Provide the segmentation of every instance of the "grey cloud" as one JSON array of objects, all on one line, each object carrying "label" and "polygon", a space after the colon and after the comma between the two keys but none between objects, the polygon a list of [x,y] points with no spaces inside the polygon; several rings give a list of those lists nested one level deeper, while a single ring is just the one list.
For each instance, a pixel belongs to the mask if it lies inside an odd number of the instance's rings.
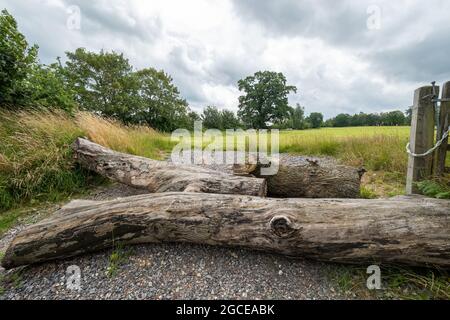
[{"label": "grey cloud", "polygon": [[161,35],[162,22],[158,16],[153,17],[145,20],[140,19],[136,14],[127,8],[127,1],[120,0],[116,2],[108,1],[96,1],[74,0],[63,0],[67,7],[74,5],[79,7],[81,11],[83,32],[90,33],[100,34],[104,32],[120,34],[134,39],[138,39],[142,41],[153,41]]},{"label": "grey cloud", "polygon": [[281,0],[277,1],[263,0],[233,0],[236,14],[246,20],[255,21],[263,26],[268,34],[274,36],[292,36],[314,38],[320,38],[341,46],[350,44],[361,45],[368,41],[368,34],[366,25],[367,15],[367,6],[360,1],[341,1],[313,0],[302,1],[294,0]]},{"label": "grey cloud", "polygon": [[[447,17],[450,6],[444,1],[429,1],[429,5],[424,6],[419,2],[405,2],[395,3],[387,1],[374,1],[370,0],[356,1],[306,0],[308,1],[288,0],[275,1],[265,0],[233,0],[236,14],[243,19],[260,24],[270,36],[277,37],[281,36],[311,38],[318,38],[336,47],[347,48],[373,66],[374,71],[380,72],[388,78],[409,81],[419,82],[430,79],[443,79],[450,76],[450,61],[446,55],[450,48],[450,25]],[[367,29],[366,24],[368,16],[367,11],[368,5],[378,5],[381,10],[381,29],[375,31]],[[420,30],[420,25],[425,30],[429,27],[433,30],[420,41],[414,39],[414,29]]]},{"label": "grey cloud", "polygon": [[388,77],[394,80],[400,80],[421,82],[425,81],[450,79],[450,61],[449,57],[450,47],[449,29],[436,31],[423,40],[412,43],[400,48],[390,49],[386,49],[367,54],[368,58],[372,61],[374,69],[382,69]]}]

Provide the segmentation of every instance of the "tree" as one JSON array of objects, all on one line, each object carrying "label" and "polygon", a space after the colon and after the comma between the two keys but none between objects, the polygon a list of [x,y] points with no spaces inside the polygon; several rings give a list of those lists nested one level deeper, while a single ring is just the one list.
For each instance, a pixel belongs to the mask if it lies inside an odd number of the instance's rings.
[{"label": "tree", "polygon": [[375,113],[370,113],[372,114],[368,114],[367,119],[367,123],[364,125],[372,126],[376,126],[381,125],[381,118],[379,114]]},{"label": "tree", "polygon": [[322,113],[314,112],[310,114],[311,115],[307,118],[307,122],[309,122],[310,123],[312,128],[319,128],[322,126],[323,122],[323,115]]},{"label": "tree", "polygon": [[326,119],[328,120],[324,121],[323,127],[333,127],[335,126],[334,124],[334,120],[336,119],[332,118],[330,119]]},{"label": "tree", "polygon": [[382,124],[388,126],[393,126],[402,125],[405,123],[405,119],[406,119],[405,115],[403,112],[396,110],[398,111],[393,111],[381,114]]},{"label": "tree", "polygon": [[115,52],[105,52],[102,50],[99,54],[87,51],[83,48],[79,48],[74,52],[66,52],[68,60],[65,67],[65,73],[71,85],[76,93],[75,98],[82,109],[96,112],[102,115],[116,118],[129,123],[132,119],[130,109],[139,102],[137,98],[138,87],[137,78],[133,76],[132,67],[124,56]]},{"label": "tree", "polygon": [[306,123],[305,125],[304,108],[299,105],[301,104],[297,104],[295,109],[292,109],[291,117],[292,127],[292,128],[297,130],[301,130],[305,129]]},{"label": "tree", "polygon": [[405,121],[405,125],[409,126],[410,124],[411,126],[412,118],[412,107],[409,107],[405,112],[406,116]]},{"label": "tree", "polygon": [[239,90],[245,93],[239,97],[239,108],[238,115],[242,120],[246,126],[254,128],[267,128],[269,123],[283,122],[289,115],[288,94],[292,92],[297,92],[297,87],[288,85],[285,76],[281,73],[266,71],[260,72],[239,81],[238,84]]},{"label": "tree", "polygon": [[31,69],[37,62],[37,57],[38,47],[35,45],[30,47],[27,42],[23,34],[18,31],[17,23],[13,16],[9,14],[7,10],[2,10],[0,16],[0,105],[22,105],[27,103],[28,93],[24,89],[24,84]]},{"label": "tree", "polygon": [[59,64],[55,63],[50,65],[36,65],[32,67],[28,76],[28,80],[25,85],[29,93],[30,103],[34,105],[52,109],[58,108],[68,112],[71,112],[76,109],[77,105],[75,101],[75,91],[67,85],[62,68]]},{"label": "tree", "polygon": [[194,129],[194,125],[196,121],[201,121],[201,117],[198,113],[194,111],[190,111],[189,113],[188,111],[188,124],[186,128],[190,130],[192,130]]},{"label": "tree", "polygon": [[202,116],[203,126],[208,129],[222,129],[222,116],[220,111],[219,111],[217,107],[213,106],[207,106],[204,110]]},{"label": "tree", "polygon": [[223,130],[230,129],[236,129],[241,127],[242,126],[239,120],[236,116],[235,113],[229,110],[222,110],[221,113],[221,121],[222,125],[221,129]]},{"label": "tree", "polygon": [[350,123],[351,126],[364,126],[367,122],[367,114],[361,112],[358,114],[353,114],[355,115],[351,116]]},{"label": "tree", "polygon": [[137,105],[136,115],[130,115],[131,122],[144,122],[148,125],[156,129],[163,131],[172,131],[178,128],[189,126],[190,120],[188,112],[188,105],[185,99],[181,98],[178,88],[172,83],[173,79],[163,71],[158,71],[152,68],[136,71],[135,76],[138,83],[140,103]]},{"label": "tree", "polygon": [[145,124],[161,131],[172,131],[178,128],[192,128],[187,101],[181,97],[178,89],[173,83],[173,79],[163,71],[150,68],[134,71],[128,60],[121,54],[114,52],[107,52],[93,53],[81,48],[67,54],[68,60],[65,67],[65,73],[69,82],[76,93],[75,97],[82,109],[98,113],[104,116],[113,117],[130,124]]},{"label": "tree", "polygon": [[351,116],[348,114],[338,114],[334,119],[334,126],[337,127],[345,127],[350,126],[351,120]]}]

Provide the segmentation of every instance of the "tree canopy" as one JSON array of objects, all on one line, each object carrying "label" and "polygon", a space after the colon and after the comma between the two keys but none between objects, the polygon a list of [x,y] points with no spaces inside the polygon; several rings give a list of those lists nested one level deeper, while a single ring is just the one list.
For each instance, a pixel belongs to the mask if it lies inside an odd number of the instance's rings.
[{"label": "tree canopy", "polygon": [[310,116],[305,120],[310,124],[312,128],[319,128],[322,126],[323,122],[323,114],[318,112],[314,112],[310,114]]},{"label": "tree canopy", "polygon": [[73,52],[67,52],[68,59],[65,69],[66,74],[76,94],[76,99],[82,109],[96,112],[106,116],[116,118],[126,123],[137,124],[145,124],[162,131],[171,131],[181,127],[188,127],[190,122],[188,104],[181,96],[171,77],[163,71],[150,68],[134,71],[128,60],[121,53],[100,51],[100,53],[89,52],[81,48]]},{"label": "tree canopy", "polygon": [[239,120],[233,112],[229,110],[223,109],[225,110],[220,110],[214,106],[207,106],[204,110],[202,114],[201,118],[203,122],[203,126],[207,129],[218,129],[222,130],[231,129],[236,129],[241,127],[241,124]]},{"label": "tree canopy", "polygon": [[267,128],[270,123],[282,122],[290,117],[290,108],[288,102],[288,94],[292,92],[297,92],[297,87],[288,85],[285,76],[281,73],[266,71],[260,71],[251,76],[246,77],[238,82],[238,87],[244,94],[239,97],[239,108],[238,115],[247,127],[258,128]]},{"label": "tree canopy", "polygon": [[13,16],[9,14],[7,10],[2,10],[0,16],[0,104],[5,105],[21,105],[26,102],[26,98],[29,93],[25,89],[26,80],[32,67],[37,63],[38,46],[34,45],[30,47],[23,34],[19,33],[17,23]]}]

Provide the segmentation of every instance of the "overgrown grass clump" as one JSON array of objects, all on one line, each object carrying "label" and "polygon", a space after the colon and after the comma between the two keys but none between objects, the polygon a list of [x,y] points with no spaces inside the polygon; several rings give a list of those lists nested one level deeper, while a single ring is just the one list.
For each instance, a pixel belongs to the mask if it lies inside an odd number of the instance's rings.
[{"label": "overgrown grass clump", "polygon": [[72,116],[62,112],[53,112],[40,110],[30,111],[12,112],[0,111],[0,212],[22,205],[48,201],[52,202],[59,201],[75,193],[83,193],[87,188],[105,181],[99,177],[88,172],[75,164],[70,146],[77,137],[87,137],[93,141],[119,151],[155,158],[161,157],[164,150],[170,149],[170,141],[168,137],[147,127],[127,127],[114,121],[104,119],[88,113],[82,112]]},{"label": "overgrown grass clump", "polygon": [[170,152],[174,144],[170,139],[170,135],[163,134],[147,126],[126,126],[118,121],[102,118],[87,112],[79,112],[76,117],[76,123],[85,136],[92,141],[116,151],[122,152],[155,159],[162,159],[167,152]]},{"label": "overgrown grass clump", "polygon": [[0,211],[31,201],[56,201],[89,184],[90,174],[73,164],[70,144],[78,137],[85,133],[77,126],[74,120],[62,113],[54,113],[38,111],[13,113],[9,112],[0,112]]}]

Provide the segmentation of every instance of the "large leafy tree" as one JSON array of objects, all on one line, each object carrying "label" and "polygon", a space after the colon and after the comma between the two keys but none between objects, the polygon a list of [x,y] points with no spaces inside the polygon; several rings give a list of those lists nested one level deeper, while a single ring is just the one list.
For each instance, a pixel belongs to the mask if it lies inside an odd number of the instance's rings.
[{"label": "large leafy tree", "polygon": [[338,114],[334,119],[333,123],[334,127],[345,127],[350,126],[351,122],[351,115],[342,113],[340,114]]},{"label": "large leafy tree", "polygon": [[318,112],[314,112],[310,114],[311,115],[307,118],[307,122],[309,122],[310,123],[312,128],[319,128],[322,126],[323,122],[323,114]]},{"label": "large leafy tree", "polygon": [[114,52],[108,52],[102,51],[99,53],[88,52],[84,48],[80,48],[73,52],[66,52],[68,60],[66,63],[65,72],[68,79],[76,94],[76,100],[82,109],[97,112],[105,116],[114,117],[127,122],[131,120],[130,115],[130,109],[134,106],[137,101],[137,93],[138,87],[133,72],[132,67],[127,59],[121,54]]},{"label": "large leafy tree", "polygon": [[222,130],[231,129],[236,129],[241,127],[241,124],[239,120],[236,116],[234,112],[225,109],[221,110],[214,106],[207,106],[204,110],[202,114],[201,118],[203,125],[206,129],[218,129]]},{"label": "large leafy tree", "polygon": [[136,72],[135,77],[138,83],[139,100],[139,108],[134,116],[136,121],[141,122],[143,121],[154,128],[164,131],[172,131],[181,127],[190,127],[191,120],[189,113],[188,105],[185,99],[181,98],[179,90],[173,83],[173,79],[163,71],[158,71],[152,68],[148,68]]},{"label": "large leafy tree", "polygon": [[116,118],[126,123],[137,124],[145,124],[162,131],[171,131],[177,128],[191,126],[188,104],[181,96],[171,77],[163,71],[150,68],[134,71],[128,60],[121,53],[100,51],[100,53],[89,52],[82,48],[67,53],[68,60],[65,67],[66,76],[76,94],[76,99],[82,109],[93,111],[105,116]]},{"label": "large leafy tree", "polygon": [[266,71],[260,72],[239,81],[238,84],[239,90],[245,93],[239,97],[239,108],[238,115],[242,120],[246,126],[254,128],[266,128],[271,123],[282,122],[289,117],[290,108],[288,104],[288,94],[292,92],[297,92],[297,87],[288,85],[285,76],[281,73]]},{"label": "large leafy tree", "polygon": [[381,113],[381,119],[382,125],[392,126],[403,125],[405,124],[406,120],[405,114],[401,111],[397,110],[398,111],[393,111],[385,113]]},{"label": "large leafy tree", "polygon": [[37,62],[37,58],[38,46],[29,46],[23,34],[19,33],[17,23],[13,16],[9,14],[7,10],[2,10],[0,16],[0,104],[4,106],[8,105],[11,106],[22,105],[27,102],[28,94],[24,85],[29,73],[31,69]]}]

